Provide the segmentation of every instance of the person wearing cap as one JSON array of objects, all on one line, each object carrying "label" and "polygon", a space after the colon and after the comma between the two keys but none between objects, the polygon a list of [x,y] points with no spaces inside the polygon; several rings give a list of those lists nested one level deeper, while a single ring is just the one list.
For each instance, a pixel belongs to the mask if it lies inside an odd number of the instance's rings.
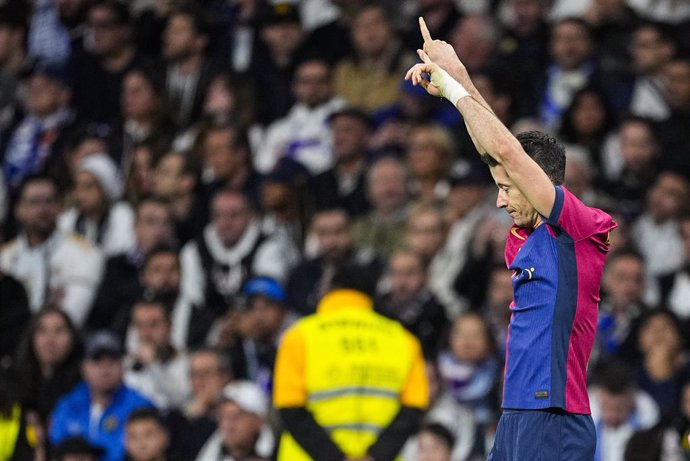
[{"label": "person wearing cap", "polygon": [[64,231],[77,233],[99,248],[103,253],[107,257],[130,250],[135,245],[134,224],[134,212],[128,203],[120,200],[122,193],[122,180],[114,162],[106,153],[98,153],[87,156],[80,161],[75,175],[73,192],[74,206],[62,213],[58,220],[58,227]]},{"label": "person wearing cap", "polygon": [[57,186],[51,177],[34,175],[25,179],[18,191],[18,197],[15,207],[15,215],[20,226],[20,232],[17,238],[0,247],[0,268],[22,282],[28,294],[31,310],[36,313],[49,301],[54,303],[67,312],[74,323],[81,327],[87,316],[102,273],[103,257],[99,250],[81,237],[57,229],[56,222],[59,207]]},{"label": "person wearing cap", "polygon": [[300,320],[284,334],[278,353],[274,375],[273,402],[283,420],[284,428],[278,451],[278,461],[323,460],[391,460],[398,454],[408,437],[415,433],[428,402],[429,392],[420,342],[399,323],[374,312],[372,298],[376,282],[358,267],[351,264],[341,266],[333,277],[332,290],[321,300],[316,313]]},{"label": "person wearing cap", "polygon": [[349,107],[333,113],[329,118],[332,136],[331,149],[334,166],[326,171],[314,177],[310,183],[310,193],[314,200],[316,209],[332,208],[338,206],[345,208],[351,216],[358,216],[368,211],[370,207],[365,191],[368,145],[374,127],[370,117],[359,108]]},{"label": "person wearing cap", "polygon": [[269,409],[269,400],[260,388],[253,382],[240,380],[229,384],[222,391],[217,413],[218,430],[208,439],[195,461],[261,461],[269,458],[272,452],[274,443],[273,435],[265,424]]},{"label": "person wearing cap", "polygon": [[27,175],[55,170],[58,164],[60,148],[64,141],[65,134],[73,123],[75,114],[69,107],[71,92],[67,70],[63,65],[47,61],[38,61],[23,82],[23,90],[20,94],[25,116],[13,128],[7,137],[8,141],[4,148],[3,169],[9,190],[14,193]]},{"label": "person wearing cap", "polygon": [[221,322],[216,341],[218,346],[227,349],[232,363],[234,376],[239,379],[249,379],[259,384],[266,390],[270,390],[275,359],[280,339],[285,330],[296,320],[294,314],[290,313],[285,305],[285,292],[281,284],[273,278],[262,276],[251,278],[245,285],[243,292],[247,300],[246,311],[227,315]]},{"label": "person wearing cap", "polygon": [[105,451],[101,448],[90,444],[89,441],[82,437],[70,437],[60,443],[51,450],[52,458],[56,461],[98,461]]},{"label": "person wearing cap", "polygon": [[106,330],[101,330],[88,337],[85,346],[85,357],[82,364],[83,382],[59,401],[53,413],[49,431],[49,439],[52,444],[58,444],[71,437],[84,437],[91,444],[102,448],[105,452],[100,461],[121,461],[124,455],[124,440],[125,423],[130,413],[136,409],[154,406],[151,402],[123,383],[123,349],[119,339],[112,333]]},{"label": "person wearing cap", "polygon": [[295,69],[292,84],[292,92],[296,101],[286,116],[273,122],[267,129],[265,136],[255,150],[253,158],[256,169],[261,173],[269,173],[281,157],[288,156],[303,164],[313,176],[323,172],[333,165],[333,157],[331,151],[331,132],[327,122],[331,114],[345,107],[345,101],[334,91],[332,70],[328,62],[319,58],[310,58],[301,62]]}]

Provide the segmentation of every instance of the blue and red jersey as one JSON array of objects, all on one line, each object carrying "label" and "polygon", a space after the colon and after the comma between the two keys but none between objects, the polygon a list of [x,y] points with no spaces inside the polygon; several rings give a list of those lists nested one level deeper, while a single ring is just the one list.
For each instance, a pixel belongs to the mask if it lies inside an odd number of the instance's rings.
[{"label": "blue and red jersey", "polygon": [[550,216],[536,229],[511,228],[506,245],[505,256],[507,267],[513,271],[513,283],[514,299],[510,307],[512,312],[506,345],[505,375],[502,407],[510,409],[528,409],[561,408],[571,413],[590,414],[586,371],[596,332],[600,285],[605,260],[609,247],[609,232],[617,226],[610,216],[601,210],[588,207],[562,186],[556,186],[556,199]]}]

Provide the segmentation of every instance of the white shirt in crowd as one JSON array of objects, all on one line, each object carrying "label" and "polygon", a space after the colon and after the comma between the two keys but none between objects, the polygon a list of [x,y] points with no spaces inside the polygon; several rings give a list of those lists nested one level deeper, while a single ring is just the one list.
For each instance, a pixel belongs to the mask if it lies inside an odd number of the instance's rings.
[{"label": "white shirt in crowd", "polygon": [[[115,255],[126,252],[133,248],[136,243],[134,232],[134,226],[135,214],[131,207],[127,202],[122,201],[116,203],[112,206],[109,214],[103,226],[102,235],[99,243],[97,243],[99,231],[95,223],[89,222],[85,223],[85,238],[98,247],[103,252],[106,257]],[[75,208],[70,208],[59,216],[58,221],[58,227],[65,232],[76,232],[77,220],[79,216],[79,211]]]},{"label": "white shirt in crowd", "polygon": [[335,97],[327,102],[317,107],[312,108],[300,103],[295,104],[287,115],[271,124],[268,128],[262,142],[257,146],[253,159],[256,170],[264,174],[270,172],[278,161],[284,156],[288,156],[301,163],[314,175],[325,171],[332,167],[333,163],[331,148],[331,132],[328,121],[329,116],[344,107],[346,103],[341,97]]},{"label": "white shirt in crowd", "polygon": [[136,390],[153,402],[157,408],[164,410],[176,408],[181,408],[188,399],[191,391],[191,385],[189,379],[189,356],[183,352],[175,352],[174,356],[166,362],[157,361],[151,364],[135,366],[135,362],[129,358],[125,375],[125,384]]},{"label": "white shirt in crowd", "polygon": [[89,242],[77,235],[56,230],[47,241],[38,246],[30,247],[25,236],[21,235],[8,243],[0,249],[0,268],[22,282],[28,294],[31,309],[34,313],[41,309],[46,301],[52,300],[62,307],[78,327],[82,325],[88,315],[94,295],[101,278],[103,267],[103,254]]}]

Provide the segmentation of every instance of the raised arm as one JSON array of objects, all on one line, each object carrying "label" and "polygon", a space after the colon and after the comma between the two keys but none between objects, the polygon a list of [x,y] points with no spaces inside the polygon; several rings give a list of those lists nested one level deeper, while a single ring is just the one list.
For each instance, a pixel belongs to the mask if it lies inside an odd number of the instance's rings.
[{"label": "raised arm", "polygon": [[[542,216],[549,217],[555,200],[555,191],[552,182],[541,168],[524,150],[519,142],[487,106],[486,103],[473,85],[462,63],[454,65],[464,75],[460,80],[469,81],[469,89],[455,79],[429,57],[424,50],[417,50],[423,62],[412,67],[404,77],[417,85],[421,84],[429,94],[446,98],[453,103],[462,115],[479,152],[487,154],[504,169],[510,180]],[[431,81],[426,80],[422,74],[429,74]],[[420,19],[420,26],[424,23]]]}]

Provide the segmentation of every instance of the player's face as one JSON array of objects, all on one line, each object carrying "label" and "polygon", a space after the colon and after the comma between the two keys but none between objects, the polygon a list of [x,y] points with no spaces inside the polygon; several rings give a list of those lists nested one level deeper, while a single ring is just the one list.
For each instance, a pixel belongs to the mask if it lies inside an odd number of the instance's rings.
[{"label": "player's face", "polygon": [[496,207],[505,209],[511,217],[515,225],[519,227],[531,228],[535,228],[541,223],[541,219],[538,213],[508,176],[504,168],[500,164],[490,168],[491,174],[499,190],[496,203]]}]

